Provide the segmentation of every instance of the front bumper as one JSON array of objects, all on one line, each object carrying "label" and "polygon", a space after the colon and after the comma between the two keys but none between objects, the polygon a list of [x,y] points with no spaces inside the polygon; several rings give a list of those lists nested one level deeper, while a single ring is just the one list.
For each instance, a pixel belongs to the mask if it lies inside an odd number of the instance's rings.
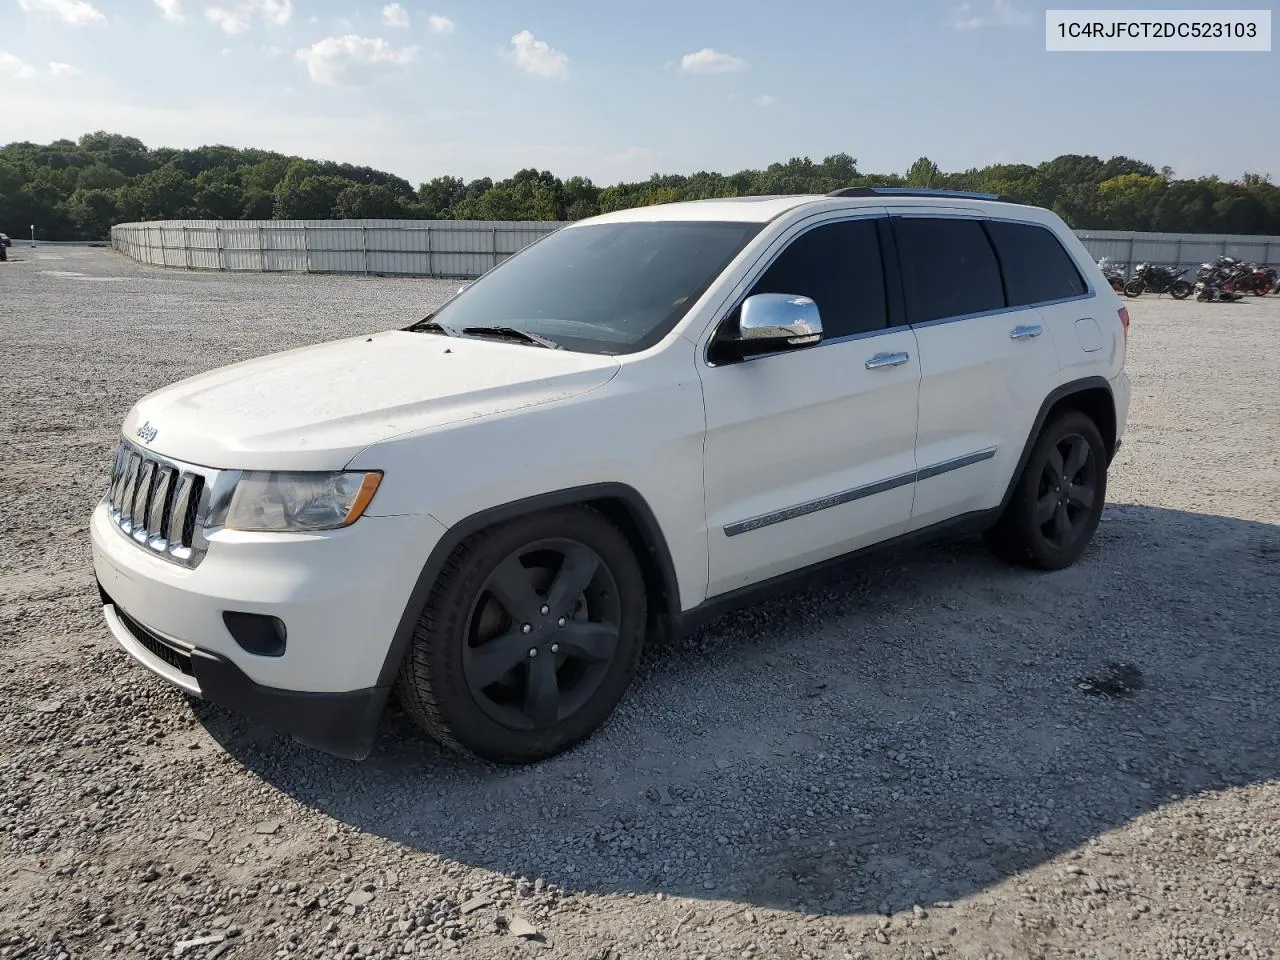
[{"label": "front bumper", "polygon": [[347,759],[364,759],[371,751],[389,687],[378,687],[343,693],[312,693],[274,688],[255,683],[236,664],[224,657],[160,637],[120,610],[99,585],[107,627],[119,643],[138,663],[192,695],[228,708],[249,720],[286,732],[305,744]]},{"label": "front bumper", "polygon": [[[188,693],[225,706],[253,720],[290,732],[302,741],[342,756],[366,756],[388,691],[386,664],[394,635],[427,556],[445,530],[430,516],[366,517],[346,529],[314,534],[254,534],[223,530],[210,535],[208,552],[197,568],[185,568],[152,555],[121,532],[100,503],[91,521],[94,569],[103,598],[104,616],[114,638],[139,663]],[[284,622],[287,634],[282,655],[257,655],[241,647],[222,618],[226,611],[272,616]]]}]

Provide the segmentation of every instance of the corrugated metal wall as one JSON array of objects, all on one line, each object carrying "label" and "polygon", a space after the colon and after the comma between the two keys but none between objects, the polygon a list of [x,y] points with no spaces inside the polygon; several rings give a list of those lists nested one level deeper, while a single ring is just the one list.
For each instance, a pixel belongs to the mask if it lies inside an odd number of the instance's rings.
[{"label": "corrugated metal wall", "polygon": [[[112,228],[112,247],[134,259],[156,265],[210,270],[318,272],[474,278],[531,242],[563,226],[557,222],[493,221],[341,220],[198,221],[194,220],[121,224]],[[1183,234],[1080,230],[1076,232],[1095,259],[1105,256],[1130,267],[1141,261],[1192,268],[1221,254],[1265,264],[1280,262],[1280,237]]]},{"label": "corrugated metal wall", "polygon": [[120,224],[111,229],[113,248],[143,263],[194,269],[242,271],[344,273],[470,278],[478,276],[520,249],[563,225],[556,222],[491,221],[341,220],[198,221],[194,220]]},{"label": "corrugated metal wall", "polygon": [[1214,235],[1117,231],[1076,230],[1077,235],[1096,260],[1105,256],[1114,262],[1127,265],[1126,274],[1131,274],[1133,265],[1145,262],[1180,268],[1194,268],[1221,255],[1225,255],[1265,265],[1276,265],[1280,260],[1280,237],[1265,236]]}]

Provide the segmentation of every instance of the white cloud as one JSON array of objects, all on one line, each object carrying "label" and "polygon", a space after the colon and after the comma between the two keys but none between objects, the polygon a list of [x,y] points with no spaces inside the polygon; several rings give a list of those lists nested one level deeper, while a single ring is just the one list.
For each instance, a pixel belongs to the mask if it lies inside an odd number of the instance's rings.
[{"label": "white cloud", "polygon": [[35,72],[33,68],[17,56],[6,51],[0,50],[0,75],[24,79],[33,76]]},{"label": "white cloud", "polygon": [[759,106],[763,108],[768,108],[777,104],[779,99],[775,96],[770,94],[762,94],[754,98],[754,102]]},{"label": "white cloud", "polygon": [[410,26],[410,19],[408,11],[398,2],[392,2],[383,7],[381,17],[383,24],[393,27],[406,28]]},{"label": "white cloud", "polygon": [[455,32],[455,23],[447,17],[440,15],[431,15],[428,19],[428,26],[431,32],[438,34],[451,34]]},{"label": "white cloud", "polygon": [[966,1],[958,8],[954,25],[957,30],[978,29],[993,26],[1023,26],[1031,24],[1033,20],[1032,13],[1019,7],[1011,0],[991,0],[988,11],[980,14],[974,12],[972,4]]},{"label": "white cloud", "polygon": [[381,38],[371,38],[348,34],[322,39],[311,46],[297,51],[294,57],[306,65],[310,78],[317,83],[328,85],[361,82],[370,78],[376,68],[386,65],[400,66],[408,63],[416,53],[414,48],[396,49]]},{"label": "white cloud", "polygon": [[256,20],[268,26],[285,26],[292,17],[292,0],[232,0],[224,3],[210,6],[205,9],[205,14],[208,19],[229,35],[240,35],[251,29]]},{"label": "white cloud", "polygon": [[56,77],[68,77],[82,74],[81,70],[67,63],[55,62],[49,62],[47,65],[49,75]]},{"label": "white cloud", "polygon": [[19,7],[29,13],[35,13],[54,17],[71,26],[102,25],[107,24],[107,17],[86,0],[18,0]]},{"label": "white cloud", "polygon": [[537,76],[549,78],[567,78],[569,61],[566,55],[553,49],[544,41],[536,40],[531,31],[525,30],[512,37],[511,42],[514,49],[515,63],[519,68]]},{"label": "white cloud", "polygon": [[692,53],[684,55],[681,59],[681,68],[684,72],[707,74],[738,72],[746,68],[746,60],[707,47]]},{"label": "white cloud", "polygon": [[182,7],[182,0],[153,0],[155,6],[159,8],[164,18],[169,21],[178,22],[184,20],[185,16]]}]

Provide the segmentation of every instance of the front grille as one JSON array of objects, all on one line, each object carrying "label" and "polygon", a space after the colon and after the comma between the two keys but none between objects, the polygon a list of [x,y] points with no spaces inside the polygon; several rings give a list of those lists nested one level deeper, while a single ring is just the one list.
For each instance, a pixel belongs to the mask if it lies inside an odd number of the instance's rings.
[{"label": "front grille", "polygon": [[123,533],[158,556],[179,564],[194,567],[204,555],[201,529],[215,472],[163,458],[135,446],[122,439],[117,448],[107,495],[111,518]]},{"label": "front grille", "polygon": [[159,659],[188,676],[194,676],[190,654],[170,644],[153,633],[116,607],[116,615],[138,642],[142,646]]}]

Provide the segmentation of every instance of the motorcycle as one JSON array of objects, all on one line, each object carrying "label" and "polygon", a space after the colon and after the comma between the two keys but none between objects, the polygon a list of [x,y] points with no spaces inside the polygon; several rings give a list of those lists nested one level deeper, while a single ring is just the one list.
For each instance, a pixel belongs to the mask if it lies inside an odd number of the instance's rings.
[{"label": "motorcycle", "polygon": [[1223,273],[1222,289],[1252,294],[1256,296],[1264,296],[1276,288],[1277,273],[1275,269],[1223,255],[1217,258],[1213,264]]},{"label": "motorcycle", "polygon": [[1109,284],[1116,293],[1122,293],[1125,286],[1124,265],[1114,263],[1107,257],[1103,257],[1097,261],[1098,267]]},{"label": "motorcycle", "polygon": [[1197,273],[1194,289],[1197,302],[1235,302],[1243,299],[1244,294],[1235,291],[1235,272],[1232,265],[1223,263],[1223,257],[1212,263],[1202,263]]},{"label": "motorcycle", "polygon": [[1193,285],[1182,277],[1186,270],[1175,272],[1174,269],[1144,262],[1137,265],[1133,279],[1124,284],[1123,293],[1132,298],[1140,296],[1149,290],[1158,294],[1169,293],[1174,299],[1183,300],[1193,292]]}]

